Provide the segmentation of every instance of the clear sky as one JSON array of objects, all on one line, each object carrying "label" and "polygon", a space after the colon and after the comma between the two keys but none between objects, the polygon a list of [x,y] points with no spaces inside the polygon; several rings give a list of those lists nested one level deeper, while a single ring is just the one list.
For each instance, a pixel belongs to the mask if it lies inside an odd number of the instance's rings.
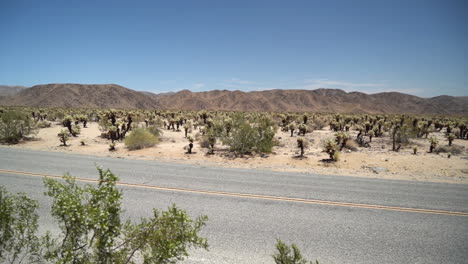
[{"label": "clear sky", "polygon": [[0,0],[0,84],[29,86],[48,83],[116,83],[132,89],[156,92],[176,91],[186,89],[197,91],[219,89],[242,90],[338,88],[347,91],[360,91],[368,93],[387,91],[398,91],[426,97],[444,94],[453,95],[468,95],[468,0],[417,1],[407,0],[280,1],[198,0],[137,1],[63,0],[58,1],[36,0],[29,1],[13,0]]}]

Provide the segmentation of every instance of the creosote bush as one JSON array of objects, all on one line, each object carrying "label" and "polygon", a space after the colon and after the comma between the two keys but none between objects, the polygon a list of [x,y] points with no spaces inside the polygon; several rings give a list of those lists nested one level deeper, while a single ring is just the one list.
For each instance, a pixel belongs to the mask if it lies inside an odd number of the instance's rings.
[{"label": "creosote bush", "polygon": [[136,128],[132,130],[132,131],[125,139],[125,145],[129,150],[133,150],[145,148],[154,146],[158,141],[158,137],[153,134],[148,130],[144,128]]},{"label": "creosote bush", "polygon": [[270,153],[275,145],[277,145],[276,139],[274,139],[276,128],[273,121],[266,117],[259,117],[251,122],[245,119],[242,115],[238,114],[232,118],[232,127],[230,131],[229,136],[225,135],[222,138],[223,143],[229,146],[231,151],[238,154],[247,154],[253,152],[253,151],[261,153]]}]

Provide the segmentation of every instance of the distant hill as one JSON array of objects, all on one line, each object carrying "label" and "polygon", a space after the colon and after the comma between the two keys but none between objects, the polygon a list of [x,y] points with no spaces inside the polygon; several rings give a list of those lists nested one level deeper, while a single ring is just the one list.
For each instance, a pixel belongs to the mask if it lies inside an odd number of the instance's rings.
[{"label": "distant hill", "polygon": [[468,114],[468,97],[439,96],[432,98],[421,98],[416,96],[394,92],[371,94],[356,92],[347,92],[337,89],[318,89],[316,90],[273,90],[249,92],[218,90],[194,93],[186,90],[172,94],[158,96],[160,104],[165,108],[170,109],[193,110],[207,109],[218,110],[253,111],[285,111],[300,112],[304,111],[317,112],[366,113],[378,113],[395,114],[399,113],[420,114]]},{"label": "distant hill", "polygon": [[142,93],[114,84],[93,85],[75,84],[47,84],[45,85],[37,85],[22,91],[11,97],[0,100],[0,104],[12,106],[29,106],[52,107],[73,107],[96,108],[125,108],[129,109],[146,108],[153,108],[157,107],[155,100]]},{"label": "distant hill", "polygon": [[18,93],[23,90],[28,88],[29,87],[21,86],[16,86],[0,85],[0,97],[12,96]]},{"label": "distant hill", "polygon": [[357,113],[373,113],[396,114],[402,113],[415,114],[457,114],[468,115],[468,97],[441,96],[430,98],[423,98],[406,94],[394,92],[371,94],[356,92],[347,92],[335,89],[299,90],[273,90],[246,92],[238,91],[216,90],[204,92],[192,92],[188,90],[159,94],[135,91],[115,84],[97,85],[69,84],[49,84],[33,86],[7,98],[0,99],[0,105],[59,107],[115,108],[138,109],[207,110],[257,111],[326,112]]}]

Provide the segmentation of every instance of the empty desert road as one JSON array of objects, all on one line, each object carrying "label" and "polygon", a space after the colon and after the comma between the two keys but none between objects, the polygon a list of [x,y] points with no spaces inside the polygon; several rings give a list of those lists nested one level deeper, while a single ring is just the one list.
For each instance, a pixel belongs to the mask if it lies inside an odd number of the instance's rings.
[{"label": "empty desert road", "polygon": [[356,177],[328,176],[300,173],[285,173],[257,170],[217,168],[182,164],[77,155],[0,147],[0,184],[12,192],[25,192],[40,202],[41,227],[52,230],[56,228],[48,213],[49,200],[43,194],[42,177],[47,176],[59,176],[67,172],[85,181],[97,179],[95,164],[110,169],[120,177],[119,188],[123,189],[125,217],[139,218],[149,216],[153,207],[165,209],[171,202],[186,210],[194,217],[200,214],[208,214],[209,220],[203,232],[210,245],[210,251],[193,250],[186,263],[273,263],[271,255],[274,251],[275,238],[280,238],[288,243],[295,242],[307,257],[325,263],[468,263],[468,185],[360,178]]}]

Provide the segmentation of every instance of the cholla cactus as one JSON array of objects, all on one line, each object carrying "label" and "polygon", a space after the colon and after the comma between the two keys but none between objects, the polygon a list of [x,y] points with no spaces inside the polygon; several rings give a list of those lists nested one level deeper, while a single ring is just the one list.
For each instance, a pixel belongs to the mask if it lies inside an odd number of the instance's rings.
[{"label": "cholla cactus", "polygon": [[289,124],[288,129],[289,129],[291,133],[291,137],[293,137],[294,130],[296,129],[296,125],[294,123],[290,123],[292,124]]},{"label": "cholla cactus", "polygon": [[73,119],[72,116],[68,115],[63,119],[62,123],[65,128],[66,126],[70,134],[73,134],[72,127],[72,123]]},{"label": "cholla cactus", "polygon": [[348,139],[350,138],[348,133],[344,132],[337,132],[335,135],[336,140],[336,144],[338,145],[340,150],[342,150],[346,145]]},{"label": "cholla cactus", "polygon": [[307,126],[304,124],[300,124],[298,128],[299,130],[299,136],[301,133],[304,137],[307,131]]},{"label": "cholla cactus", "polygon": [[67,146],[66,142],[69,138],[68,131],[64,129],[62,129],[58,134],[59,139],[63,146]]},{"label": "cholla cactus", "polygon": [[337,161],[338,159],[339,152],[338,147],[335,141],[336,140],[328,139],[325,142],[323,151],[327,153],[329,155],[330,159],[330,160]]},{"label": "cholla cactus", "polygon": [[80,135],[81,129],[79,125],[75,125],[72,129],[72,136],[76,137],[79,133]]},{"label": "cholla cactus", "polygon": [[232,129],[233,122],[231,118],[230,119],[229,117],[224,120],[224,124],[226,133],[226,135],[228,138]]},{"label": "cholla cactus", "polygon": [[307,142],[303,137],[299,137],[297,140],[297,146],[300,150],[300,157],[303,157],[304,155],[304,149],[307,148]]},{"label": "cholla cactus", "polygon": [[188,135],[187,138],[189,142],[188,149],[188,153],[191,154],[192,152],[193,147],[194,145],[193,146],[194,138],[190,135]]},{"label": "cholla cactus", "polygon": [[189,122],[185,123],[183,126],[185,132],[185,136],[187,139],[188,135],[188,134],[192,128],[192,124],[189,120]]},{"label": "cholla cactus", "polygon": [[109,128],[108,135],[112,142],[113,144],[114,142],[114,141],[118,139],[118,136],[117,131],[118,133],[118,128],[115,126],[110,126]]},{"label": "cholla cactus", "polygon": [[306,125],[307,125],[308,119],[308,115],[306,114],[304,114],[302,118],[303,118],[303,124]]},{"label": "cholla cactus", "polygon": [[449,142],[449,146],[452,146],[452,143],[455,138],[455,134],[453,133],[451,133],[447,135],[447,138]]},{"label": "cholla cactus", "polygon": [[438,144],[438,139],[435,137],[431,137],[430,139],[429,137],[430,147],[429,152],[432,153],[434,149],[435,149]]},{"label": "cholla cactus", "polygon": [[87,128],[88,117],[85,115],[81,115],[78,117],[79,121],[81,121],[83,123],[83,127],[86,128]]},{"label": "cholla cactus", "polygon": [[115,143],[111,143],[109,146],[109,151],[115,151],[116,150],[115,146],[117,145]]},{"label": "cholla cactus", "polygon": [[375,136],[375,132],[376,131],[372,130],[371,131],[370,130],[368,134],[369,138],[369,142],[371,143],[372,142],[372,138]]}]

